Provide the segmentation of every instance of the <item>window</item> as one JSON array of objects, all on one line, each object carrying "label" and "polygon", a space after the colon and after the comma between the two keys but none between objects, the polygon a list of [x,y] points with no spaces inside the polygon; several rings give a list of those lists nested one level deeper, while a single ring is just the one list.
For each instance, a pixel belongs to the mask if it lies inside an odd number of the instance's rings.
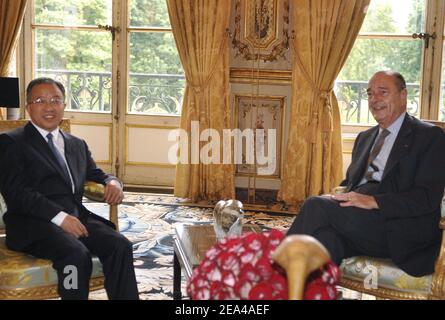
[{"label": "window", "polygon": [[[441,73],[442,71],[441,79],[440,94],[440,98],[439,107],[440,105],[438,119],[441,121],[445,121],[445,53],[445,36],[441,36],[443,37],[439,37],[438,41],[441,41],[442,49],[443,49],[442,53],[443,57],[442,64]],[[445,29],[443,34],[445,35]]]},{"label": "window", "polygon": [[[67,111],[105,113],[111,113],[113,94],[113,70],[127,70],[128,80],[127,92],[120,92],[128,98],[126,112],[134,114],[148,114],[179,115],[185,83],[185,79],[171,29],[165,0],[33,0],[31,14],[33,65],[33,77],[48,76],[63,82],[67,89]],[[125,47],[128,56],[125,67],[117,66],[119,59],[116,48]],[[113,46],[114,34],[109,30],[124,32],[128,31],[128,36],[121,37],[118,44]],[[117,16],[121,15],[123,10],[128,21],[125,26],[119,25]]]},{"label": "window", "polygon": [[413,38],[412,34],[425,32],[426,10],[426,0],[372,0],[363,25],[350,55],[337,80],[335,89],[339,103],[343,124],[376,124],[368,109],[368,104],[366,92],[368,80],[376,71],[391,69],[401,72],[407,81],[408,95],[408,112],[420,118],[421,112],[421,91],[424,42]]},{"label": "window", "polygon": [[164,114],[179,115],[182,103],[182,99],[185,83],[185,79],[172,33],[168,15],[166,1],[152,0],[131,0],[129,27],[129,76],[128,99],[128,113]]},{"label": "window", "polygon": [[34,23],[32,24],[34,41],[34,73],[36,77],[46,76],[54,78],[65,84],[67,91],[67,110],[79,111],[110,112],[112,100],[111,88],[112,52],[112,35],[97,26],[111,24],[112,18],[112,0],[90,0],[86,1],[70,0],[34,0]]},{"label": "window", "polygon": [[18,76],[17,75],[17,68],[18,70],[17,61],[17,50],[14,50],[13,55],[12,53],[12,58],[7,76],[14,77]]}]

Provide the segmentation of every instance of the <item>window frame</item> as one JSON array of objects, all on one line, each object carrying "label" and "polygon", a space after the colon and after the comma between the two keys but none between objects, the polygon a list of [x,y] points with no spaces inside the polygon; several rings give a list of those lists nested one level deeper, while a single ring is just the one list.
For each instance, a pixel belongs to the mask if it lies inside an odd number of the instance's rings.
[{"label": "window frame", "polygon": [[[445,0],[426,0],[425,21],[425,32],[431,34],[436,33],[437,39],[431,41],[428,49],[423,50],[420,103],[420,117],[424,119],[435,120],[439,119],[442,71],[442,57],[444,53],[445,35]],[[127,112],[128,96],[129,38],[130,32],[172,32],[172,28],[162,27],[131,27],[129,16],[129,0],[113,0],[113,26],[120,26],[120,32],[117,32],[112,51],[112,81],[117,85],[113,86],[113,109],[117,108],[117,105],[125,106],[125,114],[141,116],[168,117],[180,117],[180,115],[166,114],[154,114],[132,113]],[[17,73],[23,77],[21,83],[23,87],[33,79],[35,65],[34,61],[35,43],[34,31],[36,28],[55,29],[97,30],[97,27],[82,26],[80,27],[58,26],[34,23],[33,15],[34,9],[34,1],[30,0],[25,13],[23,32],[22,31],[17,62]],[[412,39],[410,34],[360,33],[357,39],[390,39],[394,40],[401,39],[405,40]],[[342,127],[369,128],[373,125],[361,125],[342,123]],[[125,94],[117,95],[118,91]],[[118,108],[120,113],[124,108]]]},{"label": "window frame", "polygon": [[[130,33],[172,33],[172,27],[134,27],[130,26],[130,14],[131,6],[129,0],[112,0],[112,26],[118,28],[113,41],[112,39],[112,99],[111,114],[116,119],[129,115],[139,117],[157,117],[180,118],[180,114],[141,113],[129,112],[128,108],[130,52]],[[35,23],[34,16],[34,0],[29,0],[25,15],[19,46],[18,60],[23,62],[23,69],[18,70],[22,76],[21,84],[25,87],[35,76],[35,29],[56,30],[80,30],[100,32],[109,32],[94,26],[62,26],[56,25]],[[90,113],[101,113],[103,112],[90,111],[66,110],[67,113],[73,112]],[[21,116],[24,116],[25,112],[23,109]]]}]

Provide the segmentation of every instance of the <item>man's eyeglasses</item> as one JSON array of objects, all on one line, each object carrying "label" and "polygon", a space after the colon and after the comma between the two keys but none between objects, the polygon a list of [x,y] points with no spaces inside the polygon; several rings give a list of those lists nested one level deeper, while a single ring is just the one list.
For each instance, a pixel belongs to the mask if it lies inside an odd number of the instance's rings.
[{"label": "man's eyeglasses", "polygon": [[43,98],[38,98],[34,100],[29,102],[28,104],[33,104],[41,106],[48,104],[52,105],[53,106],[59,106],[64,104],[64,100],[62,98],[56,97],[50,98],[52,99],[47,100]]}]

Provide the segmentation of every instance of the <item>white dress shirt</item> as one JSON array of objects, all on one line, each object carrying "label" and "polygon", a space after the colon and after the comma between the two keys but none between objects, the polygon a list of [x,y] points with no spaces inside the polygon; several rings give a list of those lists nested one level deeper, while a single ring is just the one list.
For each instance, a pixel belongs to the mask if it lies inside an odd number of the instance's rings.
[{"label": "white dress shirt", "polygon": [[[402,113],[387,129],[390,133],[385,139],[381,150],[377,156],[374,160],[373,163],[379,170],[374,172],[374,170],[370,165],[367,169],[364,176],[361,181],[359,185],[361,185],[368,182],[366,178],[366,172],[371,171],[373,180],[380,182],[382,178],[385,167],[390,154],[401,127],[405,118],[406,112]],[[383,128],[379,128],[379,135],[381,132]],[[375,140],[372,149],[376,142]]]}]

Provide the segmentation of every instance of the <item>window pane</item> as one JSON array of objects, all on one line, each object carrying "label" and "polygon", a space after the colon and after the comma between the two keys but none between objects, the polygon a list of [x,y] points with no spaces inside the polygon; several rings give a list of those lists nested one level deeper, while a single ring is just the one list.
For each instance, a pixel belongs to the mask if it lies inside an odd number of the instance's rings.
[{"label": "window pane", "polygon": [[9,67],[9,72],[7,72],[6,76],[15,77],[17,74],[17,48],[15,48],[13,52],[11,57],[11,61]]},{"label": "window pane", "polygon": [[111,45],[112,41],[110,33],[72,30],[54,30],[36,29],[35,34],[36,42],[35,55],[36,76],[49,76],[57,79],[65,85],[67,90],[67,109],[84,111],[111,112],[111,74],[112,66]]},{"label": "window pane", "polygon": [[408,112],[418,117],[420,114],[419,104],[420,96],[421,65],[423,49],[423,45],[422,41],[406,40],[358,39],[342,71],[337,79],[336,86],[336,92],[341,112],[342,123],[351,123],[372,124],[376,122],[368,111],[368,105],[366,91],[368,81],[373,74],[378,71],[391,69],[399,72],[405,77],[408,88]]},{"label": "window pane", "polygon": [[129,81],[130,79],[129,92],[128,111],[138,113],[173,114],[180,114],[180,110],[185,83],[183,71],[172,34],[169,32],[165,33],[130,33],[130,70]]},{"label": "window pane", "polygon": [[96,26],[99,24],[106,24],[111,25],[112,17],[112,0],[35,0],[35,23],[40,24],[44,24],[73,26],[82,26],[91,25]]},{"label": "window pane", "polygon": [[442,66],[442,72],[441,89],[441,93],[440,98],[441,96],[439,108],[439,118],[438,116],[439,121],[445,121],[445,47],[444,45],[444,50]]},{"label": "window pane", "polygon": [[167,7],[166,0],[130,0],[131,4],[130,11],[130,26],[135,27],[170,27],[170,24]]},{"label": "window pane", "polygon": [[408,33],[410,34],[423,32],[424,28],[425,14],[425,0],[372,0],[370,5],[363,25],[361,29],[361,33],[369,33],[373,32],[380,33],[395,33],[401,34]]}]

